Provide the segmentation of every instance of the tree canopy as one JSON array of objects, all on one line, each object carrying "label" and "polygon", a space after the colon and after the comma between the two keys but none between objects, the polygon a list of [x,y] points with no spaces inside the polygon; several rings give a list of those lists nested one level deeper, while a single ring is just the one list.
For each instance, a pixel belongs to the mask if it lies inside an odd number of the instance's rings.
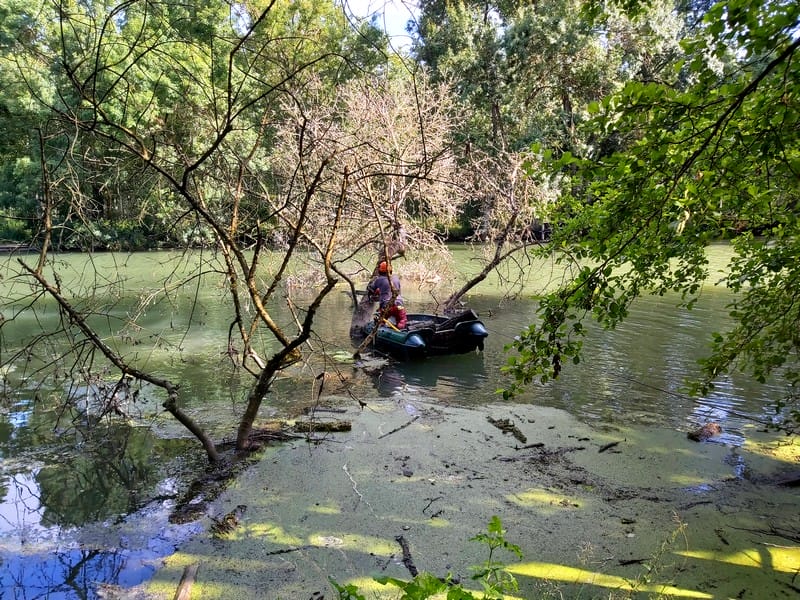
[{"label": "tree canopy", "polygon": [[681,40],[682,54],[659,81],[630,81],[619,91],[589,106],[594,116],[586,128],[587,151],[580,156],[542,151],[551,161],[551,174],[559,179],[562,192],[556,219],[560,225],[553,239],[564,261],[574,262],[577,274],[558,290],[542,298],[539,321],[528,328],[513,346],[518,352],[507,369],[521,383],[557,376],[565,359],[579,361],[584,318],[590,316],[611,328],[625,318],[629,306],[639,294],[678,292],[687,308],[693,305],[707,276],[705,247],[716,240],[729,239],[737,252],[721,282],[736,293],[729,310],[736,326],[714,336],[712,353],[703,363],[706,379],[698,384],[697,391],[706,390],[717,376],[735,368],[751,373],[759,382],[778,374],[785,379],[790,395],[798,383],[798,280],[798,145],[800,106],[797,93],[800,7],[792,3],[725,2],[709,7],[696,34]]},{"label": "tree canopy", "polygon": [[573,152],[582,145],[575,128],[589,116],[585,109],[591,101],[599,101],[629,80],[653,77],[665,63],[676,54],[683,24],[670,3],[654,2],[639,15],[630,17],[620,10],[610,10],[602,20],[589,18],[580,0],[552,0],[534,3],[425,0],[421,2],[415,50],[418,60],[430,68],[433,76],[451,82],[460,99],[472,109],[461,134],[479,146],[520,150],[535,142]]}]

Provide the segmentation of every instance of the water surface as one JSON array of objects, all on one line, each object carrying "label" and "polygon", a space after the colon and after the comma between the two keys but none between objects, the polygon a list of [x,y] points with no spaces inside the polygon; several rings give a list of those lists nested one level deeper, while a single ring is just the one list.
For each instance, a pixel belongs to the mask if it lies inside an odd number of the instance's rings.
[{"label": "water surface", "polygon": [[[23,353],[4,370],[4,392],[0,401],[0,590],[3,597],[96,598],[104,584],[132,586],[152,576],[157,561],[198,528],[195,524],[171,525],[166,518],[191,476],[203,470],[206,460],[197,441],[160,409],[161,399],[145,386],[136,388],[138,400],[123,419],[92,415],[92,387],[69,378],[70,358],[64,355],[65,340],[52,338],[32,354]],[[780,387],[754,384],[744,376],[725,377],[708,397],[692,399],[682,392],[686,378],[697,373],[696,360],[704,355],[709,334],[728,326],[725,307],[732,297],[709,283],[694,311],[678,310],[679,297],[646,297],[637,302],[627,320],[614,332],[591,329],[580,366],[567,366],[558,381],[530,386],[516,401],[564,409],[584,421],[665,426],[685,431],[713,419],[723,426],[728,444],[742,444],[748,422],[773,420],[773,404],[782,394]],[[219,439],[233,437],[246,392],[247,378],[229,368],[227,336],[230,318],[217,277],[199,279],[182,295],[162,294],[192,266],[192,260],[174,262],[168,252],[131,255],[60,256],[55,268],[67,288],[80,297],[81,307],[94,311],[93,322],[109,329],[108,342],[144,367],[181,384],[182,406]],[[262,409],[262,418],[292,415],[319,399],[315,376],[325,369],[333,387],[347,385],[354,397],[366,401],[412,395],[451,405],[475,407],[499,401],[495,391],[509,384],[499,372],[506,359],[504,348],[536,315],[536,295],[557,279],[557,267],[543,263],[529,270],[517,297],[509,299],[497,289],[497,278],[490,278],[467,297],[468,305],[479,313],[490,333],[484,352],[413,363],[394,363],[367,369],[329,357],[351,353],[349,300],[343,290],[334,292],[323,305],[316,321],[309,359],[281,376]],[[1,327],[7,355],[47,329],[60,315],[51,299],[35,299],[5,267],[3,317],[17,316]],[[403,292],[408,308],[415,312],[436,311],[430,290],[405,280]],[[117,381],[97,357],[93,374],[98,385],[112,385]],[[476,269],[470,252],[460,250],[454,272],[465,274]],[[272,306],[276,319],[291,331],[293,319],[282,300]],[[729,249],[721,245],[710,252],[713,272],[723,267]],[[40,377],[48,366],[57,365],[54,377]],[[455,281],[437,296],[442,297],[460,282]],[[395,266],[402,278],[402,261]]]}]

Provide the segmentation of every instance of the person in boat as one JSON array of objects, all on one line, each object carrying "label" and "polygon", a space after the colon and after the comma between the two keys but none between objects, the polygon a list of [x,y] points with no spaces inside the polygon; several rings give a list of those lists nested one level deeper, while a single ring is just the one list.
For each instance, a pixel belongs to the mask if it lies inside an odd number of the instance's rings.
[{"label": "person in boat", "polygon": [[370,299],[379,302],[379,310],[382,312],[387,308],[392,298],[400,295],[401,290],[400,281],[397,276],[392,274],[392,269],[390,264],[386,261],[381,261],[378,270],[378,276],[373,279],[367,286],[367,293]]},{"label": "person in boat", "polygon": [[396,328],[402,330],[406,328],[408,323],[407,314],[402,297],[398,296],[390,307],[386,310],[384,318]]}]

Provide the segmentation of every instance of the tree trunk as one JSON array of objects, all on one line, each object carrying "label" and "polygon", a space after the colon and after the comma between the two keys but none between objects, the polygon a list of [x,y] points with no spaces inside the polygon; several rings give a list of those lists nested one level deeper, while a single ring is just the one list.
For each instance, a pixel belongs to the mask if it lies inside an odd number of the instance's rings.
[{"label": "tree trunk", "polygon": [[[279,371],[300,359],[299,345],[305,342],[308,337],[305,327],[303,332],[289,345],[279,352],[273,355],[261,371],[255,385],[248,396],[247,407],[240,420],[237,435],[236,450],[240,452],[248,449],[253,425],[263,400],[269,391],[275,376]],[[309,313],[314,314],[310,309]]]},{"label": "tree trunk", "polygon": [[177,406],[177,390],[168,391],[168,397],[163,406],[170,414],[193,434],[202,444],[206,452],[210,462],[218,462],[221,458],[213,441],[200,426]]}]

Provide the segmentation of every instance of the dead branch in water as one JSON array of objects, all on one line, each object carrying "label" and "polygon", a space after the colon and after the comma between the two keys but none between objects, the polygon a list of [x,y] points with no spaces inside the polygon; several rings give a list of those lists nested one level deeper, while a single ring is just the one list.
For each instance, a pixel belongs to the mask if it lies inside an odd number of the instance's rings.
[{"label": "dead branch in water", "polygon": [[614,441],[616,442],[611,442],[606,444],[602,446],[598,449],[598,453],[602,453],[614,447],[615,447],[621,443],[621,441]]},{"label": "dead branch in water", "polygon": [[402,561],[404,565],[408,570],[412,577],[416,577],[418,574],[418,570],[415,565],[411,556],[410,549],[407,541],[402,535],[394,537],[401,547],[403,556]]},{"label": "dead branch in water", "polygon": [[184,570],[173,600],[189,600],[191,593],[191,588],[193,584],[199,567],[199,562],[186,566]]},{"label": "dead branch in water", "polygon": [[379,436],[378,439],[381,439],[393,434],[409,426],[419,418],[419,414],[407,422],[401,425],[390,431]]},{"label": "dead branch in water", "polygon": [[322,432],[340,432],[349,431],[352,429],[352,425],[350,421],[333,421],[325,422],[315,421],[297,421],[293,427],[294,431],[307,433]]}]

